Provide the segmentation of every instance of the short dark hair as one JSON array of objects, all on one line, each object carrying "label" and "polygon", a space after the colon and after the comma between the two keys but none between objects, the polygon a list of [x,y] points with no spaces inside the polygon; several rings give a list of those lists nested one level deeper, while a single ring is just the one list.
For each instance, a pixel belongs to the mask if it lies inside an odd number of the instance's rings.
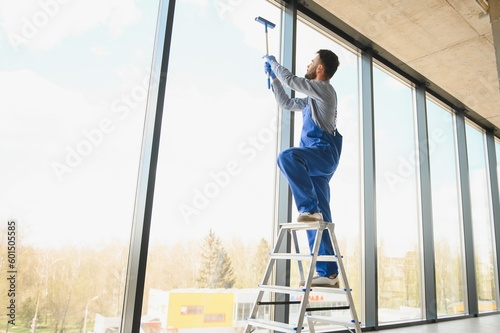
[{"label": "short dark hair", "polygon": [[339,60],[337,55],[333,52],[330,50],[322,49],[317,52],[317,54],[319,54],[320,59],[325,69],[325,75],[328,80],[335,74],[339,65]]}]

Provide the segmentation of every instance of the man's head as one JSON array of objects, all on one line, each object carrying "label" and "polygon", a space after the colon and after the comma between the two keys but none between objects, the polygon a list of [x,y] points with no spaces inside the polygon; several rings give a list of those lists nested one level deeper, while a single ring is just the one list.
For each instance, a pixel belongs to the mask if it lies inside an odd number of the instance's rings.
[{"label": "man's head", "polygon": [[321,49],[317,53],[314,59],[312,59],[311,64],[307,67],[307,71],[305,75],[305,78],[312,80],[318,79],[327,81],[331,79],[337,70],[339,63],[338,58],[336,54],[329,50]]}]

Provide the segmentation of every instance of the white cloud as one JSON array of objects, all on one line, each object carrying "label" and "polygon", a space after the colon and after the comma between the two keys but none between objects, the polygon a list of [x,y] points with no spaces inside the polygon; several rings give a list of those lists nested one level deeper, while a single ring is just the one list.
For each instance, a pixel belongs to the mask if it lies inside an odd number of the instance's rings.
[{"label": "white cloud", "polygon": [[57,117],[67,117],[64,121],[72,120],[78,122],[79,119],[74,119],[77,114],[83,115],[87,118],[91,111],[86,103],[82,94],[64,88],[30,70],[17,70],[0,72],[0,90],[3,96],[1,102],[2,116],[7,116],[11,120],[15,119],[26,120],[22,117],[30,114],[30,117],[35,116],[37,122],[36,126],[42,126],[38,121],[45,121],[53,124]]},{"label": "white cloud", "polygon": [[275,29],[268,28],[268,36],[269,54],[279,55],[280,39],[280,12],[274,7],[264,1],[256,3],[244,1],[239,1],[219,1],[226,2],[226,6],[219,8],[219,17],[224,18],[229,17],[236,28],[242,31],[245,36],[245,42],[250,46],[261,51],[263,56],[266,52],[266,43],[265,26],[254,19],[260,16],[276,25]]},{"label": "white cloud", "polygon": [[92,46],[90,50],[91,53],[99,57],[105,57],[111,55],[111,53],[109,49],[107,47],[103,46]]},{"label": "white cloud", "polygon": [[140,18],[141,13],[133,0],[41,0],[9,1],[1,0],[0,5],[0,17],[3,39],[8,41],[14,49],[25,48],[32,50],[49,50],[67,37],[84,33],[101,26],[105,27],[111,35],[116,36],[121,34],[125,28],[129,26]]},{"label": "white cloud", "polygon": [[81,131],[92,132],[102,119],[109,116],[109,112],[89,104],[82,94],[60,86],[32,71],[22,70],[18,71],[0,72],[0,90],[3,96],[0,100],[0,153],[4,162],[0,168],[0,218],[18,220],[23,232],[21,241],[46,246],[55,246],[63,243],[88,244],[114,238],[127,239],[130,230],[125,226],[131,223],[137,168],[137,162],[142,131],[141,114],[131,115],[129,121],[120,123],[114,118],[113,126],[116,130],[103,136],[102,142],[94,146],[91,153],[60,182],[57,178],[52,167],[53,162],[65,163],[68,147],[75,148],[75,144],[86,139]]},{"label": "white cloud", "polygon": [[0,174],[0,186],[14,186],[18,180],[32,177],[36,179],[49,177],[55,180],[48,167],[53,159],[65,153],[65,145],[70,145],[81,136],[82,126],[89,124],[100,115],[100,111],[89,105],[81,94],[61,87],[31,71],[24,70],[20,71],[0,72],[0,90],[3,94],[0,104],[1,113],[0,118],[0,146],[2,158],[9,161],[9,165],[4,165]]}]

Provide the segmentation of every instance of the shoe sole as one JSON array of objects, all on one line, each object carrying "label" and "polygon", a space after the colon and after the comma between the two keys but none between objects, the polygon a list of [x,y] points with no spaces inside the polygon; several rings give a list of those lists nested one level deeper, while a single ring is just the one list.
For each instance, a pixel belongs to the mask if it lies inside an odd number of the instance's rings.
[{"label": "shoe sole", "polygon": [[299,218],[298,217],[297,222],[319,222],[323,220],[317,219],[313,219],[303,218]]},{"label": "shoe sole", "polygon": [[311,287],[320,287],[335,288],[339,288],[339,284],[338,283],[334,285],[328,284],[323,284],[311,285]]},{"label": "shoe sole", "polygon": [[[336,283],[332,285],[333,284],[317,284],[311,283],[311,287],[327,287],[340,288],[338,280]],[[299,287],[304,287],[305,285],[305,283],[301,282],[300,284],[299,282]]]}]

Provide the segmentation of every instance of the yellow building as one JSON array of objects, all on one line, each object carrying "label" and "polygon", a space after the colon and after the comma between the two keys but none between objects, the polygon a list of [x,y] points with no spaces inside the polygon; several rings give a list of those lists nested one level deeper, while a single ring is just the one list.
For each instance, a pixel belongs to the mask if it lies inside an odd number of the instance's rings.
[{"label": "yellow building", "polygon": [[[166,291],[151,289],[149,294],[148,311],[148,317],[162,318],[162,328],[168,333],[243,333],[246,326],[246,319],[250,314],[251,310],[259,291],[256,287],[248,289],[181,289]],[[343,296],[333,294],[325,295],[314,293],[309,298],[311,306],[341,306],[345,301]],[[293,321],[298,314],[298,305],[292,305],[290,309],[290,316]],[[270,312],[270,307],[262,307],[260,315],[269,320]],[[336,312],[341,316],[349,316],[348,310]],[[265,293],[262,301],[269,301],[269,294]],[[300,297],[291,297],[290,301],[300,301]],[[320,315],[332,315],[327,310]]]},{"label": "yellow building", "polygon": [[171,330],[175,330],[195,328],[212,328],[233,327],[234,290],[208,290],[198,289],[190,292],[182,291],[174,291],[170,293],[167,314],[167,327]]}]

